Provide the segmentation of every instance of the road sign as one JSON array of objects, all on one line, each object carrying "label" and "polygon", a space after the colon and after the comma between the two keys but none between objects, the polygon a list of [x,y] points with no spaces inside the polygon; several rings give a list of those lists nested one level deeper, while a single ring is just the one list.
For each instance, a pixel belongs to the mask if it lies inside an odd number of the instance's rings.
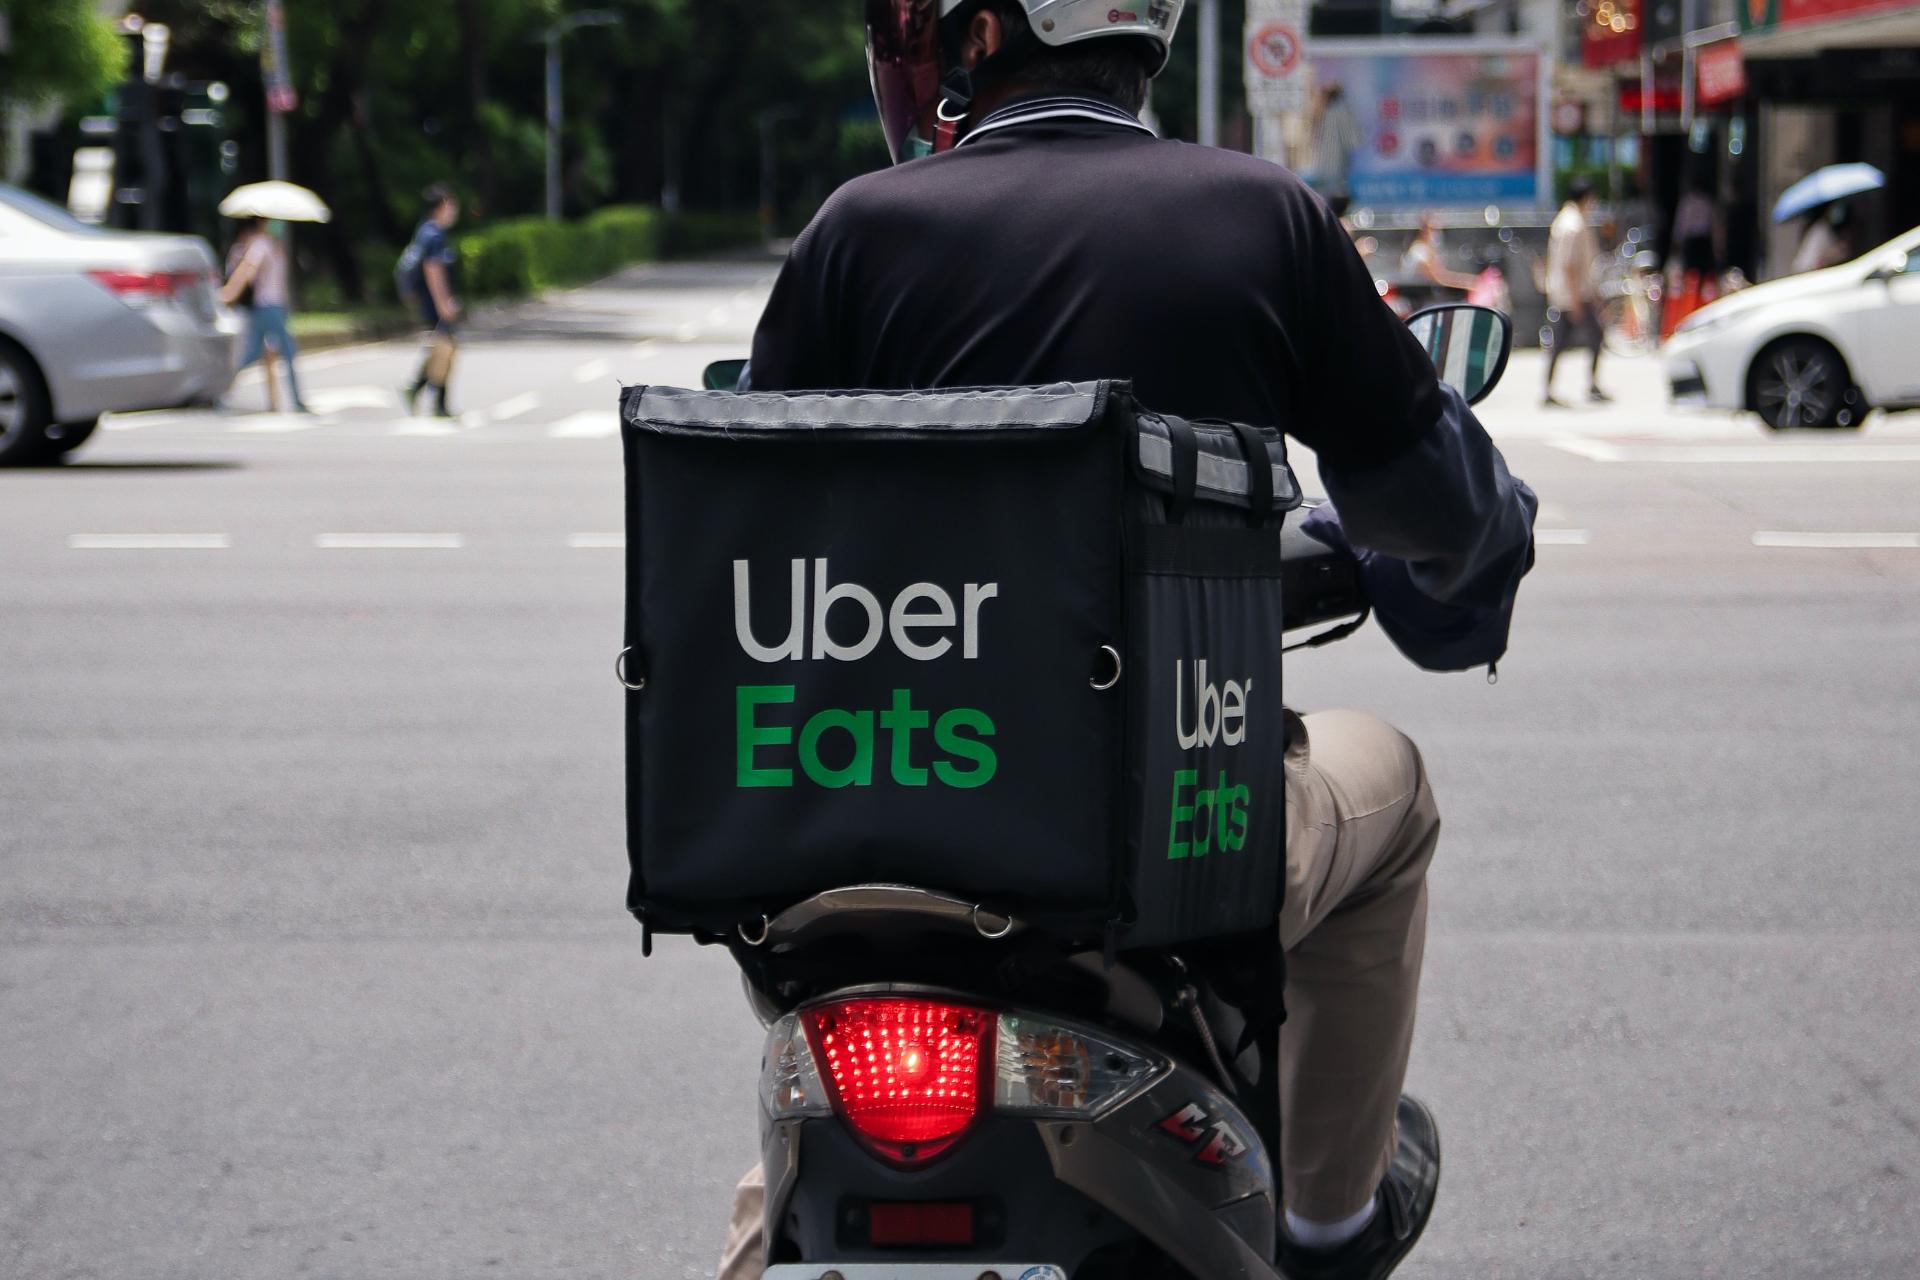
[{"label": "road sign", "polygon": [[266,16],[267,38],[262,47],[262,69],[267,109],[274,114],[286,114],[298,108],[297,94],[291,82],[287,57],[282,0],[267,0]]},{"label": "road sign", "polygon": [[1307,103],[1308,74],[1305,55],[1307,26],[1305,0],[1250,0],[1247,7],[1245,54],[1245,92],[1249,110],[1259,116],[1303,110]]}]

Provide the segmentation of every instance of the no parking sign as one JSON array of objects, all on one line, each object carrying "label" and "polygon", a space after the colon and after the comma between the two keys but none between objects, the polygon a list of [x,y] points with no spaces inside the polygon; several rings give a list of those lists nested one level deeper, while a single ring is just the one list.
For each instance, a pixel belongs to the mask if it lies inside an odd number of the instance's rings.
[{"label": "no parking sign", "polygon": [[1303,110],[1307,103],[1306,38],[1306,9],[1303,0],[1249,0],[1247,11],[1244,78],[1246,99],[1250,111],[1259,116]]}]

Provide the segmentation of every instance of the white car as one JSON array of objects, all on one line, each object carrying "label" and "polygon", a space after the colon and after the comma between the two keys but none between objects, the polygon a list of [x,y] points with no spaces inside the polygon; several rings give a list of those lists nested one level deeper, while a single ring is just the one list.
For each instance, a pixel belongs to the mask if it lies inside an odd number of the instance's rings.
[{"label": "white car", "polygon": [[1694,313],[1681,324],[1664,349],[1673,400],[1724,409],[1756,411],[1772,429],[1857,427],[1871,408],[1897,409],[1920,408],[1920,227],[1847,264],[1765,283],[1733,294]]}]

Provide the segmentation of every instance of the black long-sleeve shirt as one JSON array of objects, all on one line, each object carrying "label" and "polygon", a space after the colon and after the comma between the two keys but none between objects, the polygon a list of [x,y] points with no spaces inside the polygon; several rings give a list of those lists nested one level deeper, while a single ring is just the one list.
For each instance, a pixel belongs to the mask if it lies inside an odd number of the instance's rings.
[{"label": "black long-sleeve shirt", "polygon": [[[1373,585],[1387,630],[1417,662],[1454,668],[1494,660],[1503,649],[1513,593],[1531,558],[1532,494],[1512,478],[1466,406],[1438,382],[1426,353],[1380,298],[1347,233],[1326,205],[1286,169],[1243,154],[1159,140],[1129,115],[1096,99],[1054,96],[1021,99],[989,115],[956,150],[858,178],[839,189],[795,243],[756,334],[749,374],[755,390],[902,389],[1129,378],[1142,403],[1164,412],[1278,427],[1312,448]],[[1424,653],[1419,639],[1434,627],[1446,634],[1440,648]]]}]

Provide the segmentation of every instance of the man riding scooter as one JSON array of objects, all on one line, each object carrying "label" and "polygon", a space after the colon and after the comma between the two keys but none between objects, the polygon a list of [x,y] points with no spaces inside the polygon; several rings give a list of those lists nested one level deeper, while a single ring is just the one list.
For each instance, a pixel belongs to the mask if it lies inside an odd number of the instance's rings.
[{"label": "man riding scooter", "polygon": [[[1164,66],[1183,0],[1116,8],[1073,0],[868,0],[867,39],[876,103],[897,166],[843,186],[795,243],[756,335],[749,374],[753,390],[936,388],[1130,379],[1141,402],[1167,413],[1279,427],[1315,451],[1331,504],[1311,517],[1314,536],[1356,553],[1383,628],[1410,660],[1435,671],[1491,665],[1503,654],[1519,580],[1531,565],[1534,495],[1508,468],[1460,396],[1437,381],[1427,354],[1380,299],[1346,232],[1324,202],[1285,169],[1246,155],[1158,140],[1138,119],[1150,80]],[[1365,713],[1329,712],[1288,719],[1284,904],[1278,926],[1288,959],[1280,1074],[1285,1213],[1278,1263],[1292,1277],[1384,1278],[1415,1244],[1436,1202],[1440,1146],[1432,1114],[1401,1091],[1411,1043],[1425,935],[1426,875],[1440,824],[1418,750],[1398,731]],[[742,1183],[721,1275],[728,1279],[761,1273],[759,1171]]]}]

